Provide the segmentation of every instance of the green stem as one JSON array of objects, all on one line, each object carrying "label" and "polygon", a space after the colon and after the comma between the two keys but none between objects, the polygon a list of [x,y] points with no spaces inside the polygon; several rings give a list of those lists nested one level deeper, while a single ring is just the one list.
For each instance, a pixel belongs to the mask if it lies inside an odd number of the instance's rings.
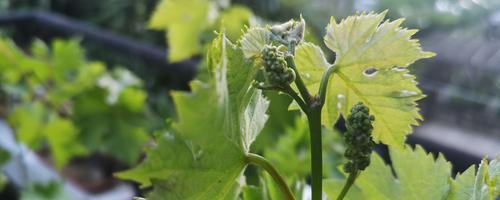
[{"label": "green stem", "polygon": [[294,99],[295,101],[306,114],[308,111],[308,107],[301,97],[288,85],[285,87],[284,87],[282,91],[284,92]]},{"label": "green stem", "polygon": [[[309,92],[295,64],[293,55],[295,54],[295,43],[289,44],[288,53],[285,58],[288,67],[294,70],[296,76],[295,83],[299,91],[300,95],[304,101],[306,106],[301,106],[301,109],[306,113],[308,120],[310,132],[311,156],[311,176],[312,200],[322,200],[322,194],[323,169],[322,155],[322,139],[321,116],[321,112],[324,102],[326,90],[326,86],[329,78],[324,76],[321,83],[324,88],[323,96],[323,100],[318,102],[318,98],[313,98]],[[333,71],[333,66],[327,71]],[[297,104],[301,105],[301,102],[296,100]],[[333,72],[328,72],[325,74],[330,74]],[[298,98],[291,96],[295,99]]]},{"label": "green stem", "polygon": [[312,196],[312,200],[322,200],[322,186],[323,176],[322,171],[323,173],[322,164],[322,144],[321,113],[321,107],[322,106],[318,105],[312,108],[311,112],[307,115],[309,124],[310,132],[311,154],[311,173],[312,181],[311,179]]},{"label": "green stem", "polygon": [[325,102],[328,85],[328,83],[332,74],[335,72],[338,67],[336,66],[338,65],[334,65],[327,69],[327,70],[323,75],[321,80],[319,89],[318,94],[321,106],[322,105],[325,103]]},{"label": "green stem", "polygon": [[360,171],[356,170],[352,173],[350,173],[348,178],[341,192],[337,198],[337,200],[342,200],[346,195],[349,190],[354,183],[356,179],[359,174],[359,172]]},{"label": "green stem", "polygon": [[284,179],[274,167],[263,157],[259,155],[250,153],[246,156],[248,162],[256,165],[261,167],[268,172],[277,184],[283,193],[285,197],[286,200],[295,200],[295,198],[292,193]]},{"label": "green stem", "polygon": [[305,103],[310,105],[312,100],[312,97],[307,89],[303,80],[300,75],[299,71],[297,70],[292,54],[291,56],[290,54],[285,57],[288,67],[294,70],[296,76],[295,81],[295,83],[301,95],[305,102]]}]

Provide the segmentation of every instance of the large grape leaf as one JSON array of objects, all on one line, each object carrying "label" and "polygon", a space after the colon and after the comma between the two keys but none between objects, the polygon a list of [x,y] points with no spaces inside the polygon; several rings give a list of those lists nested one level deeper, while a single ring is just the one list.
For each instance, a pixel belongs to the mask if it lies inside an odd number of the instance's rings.
[{"label": "large grape leaf", "polygon": [[[302,78],[308,89],[312,95],[316,95],[319,88],[322,77],[325,72],[332,64],[328,63],[323,52],[320,47],[312,43],[304,42],[297,46],[295,54],[295,60],[296,66]],[[332,109],[329,105],[323,107],[322,116],[322,120],[324,125],[328,127],[332,127],[336,120],[338,115],[336,116],[331,116]],[[299,106],[295,102],[290,105],[290,109],[299,109]]]},{"label": "large grape leaf", "polygon": [[[418,125],[416,119],[421,119],[415,102],[423,97],[421,92],[416,85],[415,77],[409,74],[407,67],[418,59],[432,57],[434,53],[422,51],[418,41],[410,38],[417,30],[409,30],[399,27],[404,20],[382,21],[386,12],[378,14],[361,14],[349,17],[338,23],[333,19],[326,28],[327,33],[324,38],[326,46],[336,54],[336,59],[334,65],[335,69],[329,83],[323,118],[323,123],[330,128],[340,114],[347,115],[350,107],[359,102],[363,102],[368,105],[376,119],[374,126],[374,139],[390,145],[403,146],[406,135],[412,131],[411,125]],[[296,63],[308,86],[313,93],[317,91],[321,75],[330,65],[326,60],[320,48],[309,43],[303,43],[297,47]]]},{"label": "large grape leaf", "polygon": [[162,0],[158,5],[149,22],[149,27],[158,30],[167,30],[166,34],[169,47],[169,52],[168,56],[170,62],[180,61],[201,52],[201,45],[199,40],[201,32],[209,25],[210,19],[209,15],[210,11],[210,2],[207,0]]},{"label": "large grape leaf", "polygon": [[[493,160],[489,167],[487,159],[483,160],[479,167],[478,171],[474,173],[474,167],[469,168],[463,174],[457,175],[454,180],[451,176],[451,164],[440,154],[435,160],[432,154],[427,154],[419,145],[413,150],[410,148],[403,149],[399,148],[390,148],[390,155],[392,162],[392,167],[385,165],[384,161],[375,153],[372,154],[372,162],[370,166],[360,174],[355,183],[354,190],[350,191],[352,196],[347,196],[346,200],[356,200],[355,196],[362,196],[367,200],[397,200],[401,199],[410,200],[433,199],[460,200],[492,200],[500,194],[494,187],[495,176],[492,172],[498,170],[498,160]],[[325,181],[325,189],[329,199],[335,198],[340,191],[332,186],[338,186],[337,182],[341,182],[341,180],[330,179]]]},{"label": "large grape leaf", "polygon": [[406,135],[412,132],[411,125],[418,125],[417,119],[421,119],[415,101],[424,97],[416,84],[415,77],[409,74],[407,67],[418,59],[432,57],[434,53],[422,51],[420,45],[417,40],[410,38],[417,31],[400,28],[403,19],[382,22],[386,12],[379,14],[363,14],[347,18],[338,24],[333,19],[328,26],[325,41],[326,46],[337,54],[335,64],[337,68],[330,82],[326,105],[329,109],[328,113],[329,118],[333,118],[340,113],[347,115],[350,107],[359,102],[363,102],[369,107],[376,119],[374,123],[374,138],[390,145],[403,146]]},{"label": "large grape leaf", "polygon": [[400,199],[403,197],[408,200],[435,199],[443,199],[446,195],[449,188],[448,182],[451,175],[451,165],[440,154],[435,161],[432,154],[428,154],[419,146],[413,151],[408,148],[405,150],[400,150],[396,148],[391,148],[390,153],[391,159],[393,163],[393,168],[396,175],[397,179],[393,176],[391,169],[385,165],[383,160],[374,153],[372,157],[372,163],[367,170],[361,173],[356,182],[357,186],[362,189],[366,196],[375,199]]},{"label": "large grape leaf", "polygon": [[155,188],[149,196],[150,199],[233,199],[239,190],[239,185],[238,181],[247,163],[245,155],[249,150],[250,145],[262,128],[267,118],[265,114],[268,104],[259,91],[251,87],[252,80],[256,70],[252,62],[244,58],[243,53],[240,48],[232,44],[221,34],[213,43],[208,54],[208,67],[213,72],[209,83],[192,82],[192,93],[180,92],[172,93],[178,115],[178,121],[173,124],[172,133],[164,135],[158,137],[157,146],[149,151],[146,160],[137,168],[117,174],[119,177],[139,181],[145,186],[152,184]]}]

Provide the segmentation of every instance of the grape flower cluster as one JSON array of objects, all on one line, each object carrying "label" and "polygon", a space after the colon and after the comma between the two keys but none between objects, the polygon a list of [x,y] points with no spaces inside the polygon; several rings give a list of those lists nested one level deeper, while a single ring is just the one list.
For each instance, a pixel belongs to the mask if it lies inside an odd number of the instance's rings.
[{"label": "grape flower cluster", "polygon": [[345,172],[349,173],[353,173],[359,170],[364,170],[370,163],[370,157],[375,143],[373,140],[372,136],[374,116],[369,114],[369,108],[362,103],[359,103],[351,108],[351,114],[347,118],[346,124],[347,128],[347,131],[344,135],[344,139],[347,146],[344,156],[350,161],[344,165]]},{"label": "grape flower cluster", "polygon": [[277,46],[270,45],[266,45],[262,51],[262,57],[264,69],[265,76],[267,81],[270,86],[275,86],[277,87],[291,84],[295,79],[295,73],[292,69],[288,68],[287,63],[285,59],[284,53],[279,50]]}]

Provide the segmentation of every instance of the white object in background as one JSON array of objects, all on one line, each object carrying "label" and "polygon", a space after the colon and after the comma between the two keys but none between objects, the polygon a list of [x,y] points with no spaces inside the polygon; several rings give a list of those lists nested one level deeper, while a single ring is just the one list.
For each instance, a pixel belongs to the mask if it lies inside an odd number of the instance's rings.
[{"label": "white object in background", "polygon": [[[302,194],[302,195],[301,199],[304,200],[311,200],[312,193],[311,186],[308,184],[306,184],[303,189]],[[327,200],[327,197],[325,193],[322,193],[322,200]]]}]

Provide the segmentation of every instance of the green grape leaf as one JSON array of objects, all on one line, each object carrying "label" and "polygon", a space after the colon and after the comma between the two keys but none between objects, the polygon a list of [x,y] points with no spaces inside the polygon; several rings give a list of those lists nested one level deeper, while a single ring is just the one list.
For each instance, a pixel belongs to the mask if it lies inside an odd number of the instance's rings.
[{"label": "green grape leaf", "polygon": [[149,22],[149,27],[158,30],[167,30],[166,35],[169,47],[169,52],[168,57],[170,62],[176,62],[190,57],[201,52],[201,47],[199,39],[201,34],[210,22],[209,12],[210,2],[206,0],[162,0],[156,8]]},{"label": "green grape leaf", "polygon": [[271,40],[271,33],[268,29],[259,27],[251,27],[246,31],[240,39],[239,42],[241,46],[241,48],[245,56],[245,58],[249,58],[258,56],[260,55],[262,50],[266,44],[268,44]]},{"label": "green grape leaf", "polygon": [[329,84],[325,105],[328,109],[324,122],[329,127],[339,114],[348,115],[350,107],[361,101],[368,106],[375,117],[373,134],[375,139],[389,145],[403,147],[406,135],[412,132],[412,125],[418,125],[417,119],[421,119],[415,102],[424,96],[416,85],[415,77],[409,74],[407,67],[418,59],[432,57],[434,53],[422,51],[418,40],[410,38],[417,30],[410,30],[399,27],[404,20],[400,19],[393,21],[382,21],[386,12],[378,14],[371,13],[348,17],[337,24],[333,18],[326,29],[327,33],[324,38],[326,46],[336,53],[335,70]]},{"label": "green grape leaf", "polygon": [[299,44],[296,48],[295,53],[295,62],[298,70],[301,74],[304,81],[313,95],[318,91],[321,79],[323,74],[331,65],[326,60],[323,52],[320,47],[314,44],[308,42],[304,42]]},{"label": "green grape leaf", "polygon": [[[321,79],[326,70],[332,65],[327,62],[324,54],[320,47],[312,43],[306,42],[302,42],[296,47],[294,60],[296,64],[298,70],[303,80],[311,94],[315,96],[319,88]],[[323,107],[322,116],[323,123],[328,127],[332,127],[338,117],[331,114],[335,112],[333,108],[327,105]],[[295,102],[291,104],[290,109],[299,109],[300,107]]]},{"label": "green grape leaf", "polygon": [[54,161],[57,168],[62,168],[72,157],[77,156],[85,155],[87,151],[83,145],[78,142],[78,138],[79,130],[75,126],[71,120],[55,116],[47,123],[42,131],[45,137],[47,138]]},{"label": "green grape leaf", "polygon": [[497,197],[500,196],[500,192],[495,184],[498,174],[494,172],[498,170],[498,160],[493,160],[489,166],[488,161],[489,160],[483,159],[476,173],[474,173],[475,168],[474,166],[470,167],[463,173],[457,175],[455,179],[451,183],[451,189],[447,200],[493,200]]},{"label": "green grape leaf", "polygon": [[240,189],[239,180],[247,163],[245,155],[249,150],[251,144],[262,128],[267,119],[265,112],[269,104],[259,91],[251,87],[252,79],[256,72],[252,62],[245,59],[240,48],[232,44],[221,34],[213,43],[208,56],[209,69],[213,72],[210,83],[192,82],[192,93],[180,92],[172,93],[179,120],[172,125],[172,133],[158,136],[156,147],[148,151],[146,160],[136,168],[116,174],[121,178],[135,180],[141,182],[144,186],[153,185],[154,189],[149,195],[149,199],[234,199]]},{"label": "green grape leaf", "polygon": [[[419,145],[412,151],[409,147],[405,150],[398,148],[390,148],[390,154],[396,178],[394,177],[390,167],[386,165],[382,159],[375,153],[372,154],[372,161],[369,167],[359,175],[355,183],[356,186],[361,189],[364,197],[368,200],[376,200],[380,199],[391,200],[397,200],[403,198],[409,200],[434,199],[444,199],[450,187],[448,183],[451,175],[451,166],[440,154],[435,161],[431,154],[427,154]],[[326,193],[335,194],[335,191],[329,191]],[[333,188],[328,187],[327,190],[333,190]],[[329,196],[332,200],[335,196]]]},{"label": "green grape leaf", "polygon": [[490,187],[493,187],[493,191],[494,190],[496,195],[499,196],[500,196],[500,156],[497,156],[496,158],[489,163],[489,171],[488,173],[490,181],[489,182]]},{"label": "green grape leaf", "polygon": [[[492,160],[490,167],[486,158],[482,161],[476,174],[473,166],[461,174],[457,175],[454,180],[451,176],[452,166],[440,153],[435,160],[432,154],[427,154],[419,145],[413,150],[408,147],[406,149],[396,148],[390,148],[390,155],[392,163],[392,168],[386,165],[382,159],[375,153],[372,154],[372,162],[370,166],[360,174],[355,183],[355,191],[348,191],[356,194],[352,195],[362,195],[367,200],[393,200],[406,199],[410,200],[431,199],[462,200],[492,200],[499,195],[494,186],[495,179],[490,172],[498,170],[496,164],[499,160]],[[338,193],[338,188],[334,188],[335,184],[328,182],[337,182],[340,180],[325,180],[325,189],[329,199],[335,198]],[[360,198],[348,196],[346,200],[356,200]]]},{"label": "green grape leaf", "polygon": [[448,182],[451,175],[451,165],[440,154],[435,161],[433,155],[426,153],[419,145],[413,151],[408,147],[405,151],[398,148],[391,148],[390,153],[394,171],[398,179],[393,176],[390,168],[384,164],[384,162],[375,152],[372,157],[372,163],[359,177],[356,182],[357,187],[362,188],[364,195],[373,199],[400,199],[404,197],[409,200],[432,199],[443,199],[446,195],[449,188]]}]

